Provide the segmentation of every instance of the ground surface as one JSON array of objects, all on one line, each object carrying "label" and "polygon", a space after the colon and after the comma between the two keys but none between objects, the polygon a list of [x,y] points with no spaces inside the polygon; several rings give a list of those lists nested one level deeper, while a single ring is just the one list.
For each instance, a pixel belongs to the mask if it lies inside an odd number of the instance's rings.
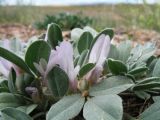
[{"label": "ground surface", "polygon": [[[157,32],[152,30],[140,29],[127,29],[123,27],[122,28],[118,28],[114,29],[115,33],[115,35],[113,39],[116,43],[120,43],[118,42],[126,40],[131,40],[135,43],[133,44],[139,43],[143,44],[150,41],[151,42],[155,42],[157,45],[158,49],[156,54],[160,55],[160,33]],[[13,24],[11,25],[0,25],[0,39],[10,39],[14,37],[20,38],[22,41],[26,41],[33,36],[38,36],[45,32],[46,31],[40,31],[36,30],[31,26],[27,26],[20,24]],[[64,31],[63,34],[64,37],[69,37],[70,33],[70,31]]]}]

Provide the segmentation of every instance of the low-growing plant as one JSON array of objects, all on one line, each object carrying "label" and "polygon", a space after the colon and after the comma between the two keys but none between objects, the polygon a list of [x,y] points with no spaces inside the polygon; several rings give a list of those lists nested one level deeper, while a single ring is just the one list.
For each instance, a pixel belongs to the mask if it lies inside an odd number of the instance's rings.
[{"label": "low-growing plant", "polygon": [[137,21],[138,25],[142,27],[155,30],[159,31],[160,29],[160,24],[159,20],[160,16],[159,11],[160,13],[160,5],[158,3],[153,5],[151,5],[147,4],[146,0],[143,0],[144,2],[143,6],[144,10],[144,14],[140,14]]},{"label": "low-growing plant", "polygon": [[81,16],[83,15],[79,13],[79,14],[63,13],[58,13],[60,14],[52,15],[47,15],[45,16],[43,21],[35,22],[34,26],[35,26],[36,29],[42,29],[40,30],[47,29],[48,24],[52,23],[56,23],[57,24],[64,30],[70,30],[77,27],[82,28],[87,25],[91,25],[93,21],[94,20],[86,16]]},{"label": "low-growing plant", "polygon": [[[122,92],[130,92],[145,100],[149,98],[155,93],[159,93],[160,85],[159,67],[160,63],[158,58],[154,56],[155,48],[154,44],[149,43],[145,45],[138,45],[133,48],[131,41],[126,41],[121,43],[117,46],[112,44],[111,40],[112,40],[114,34],[112,29],[106,28],[99,33],[90,27],[85,27],[84,29],[76,28],[71,31],[71,39],[68,41],[63,41],[62,33],[60,28],[57,24],[53,23],[48,26],[48,27],[45,39],[38,39],[33,42],[29,42],[29,45],[20,43],[16,40],[12,41],[2,41],[0,49],[0,71],[3,75],[0,79],[0,108],[1,114],[0,118],[3,120],[23,120],[44,120],[42,119],[51,120],[110,120],[125,120],[121,96]],[[146,120],[150,119],[159,120],[159,114],[157,113],[155,118],[152,109],[155,111],[157,110],[156,106],[159,99],[158,97],[154,98],[156,102],[151,106],[137,118],[142,120]],[[135,119],[128,115],[127,119]],[[150,113],[149,118],[147,113]]]}]

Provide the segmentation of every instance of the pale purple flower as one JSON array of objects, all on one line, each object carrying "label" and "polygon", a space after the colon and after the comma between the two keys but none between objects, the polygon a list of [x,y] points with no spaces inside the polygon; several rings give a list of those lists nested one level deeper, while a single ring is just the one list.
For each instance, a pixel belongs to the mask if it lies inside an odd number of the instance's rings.
[{"label": "pale purple flower", "polygon": [[12,66],[12,64],[6,60],[2,58],[0,58],[0,72],[3,76],[7,78],[9,74],[9,72]]},{"label": "pale purple flower", "polygon": [[[75,90],[77,89],[77,75],[79,71],[80,67],[79,66],[75,67],[74,68],[73,57],[73,49],[71,43],[66,41],[64,41],[59,44],[61,45],[56,47],[56,50],[52,50],[51,52],[47,66],[43,67],[39,61],[39,64],[36,64],[35,62],[35,66],[44,78],[45,79],[49,71],[51,71],[54,66],[59,65],[59,67],[65,71],[69,78],[70,84],[70,89]],[[89,57],[89,63],[93,63],[97,64],[95,66],[84,78],[93,83],[98,82],[103,70],[103,66],[106,59],[109,53],[110,47],[110,37],[103,34],[101,35],[100,35],[95,43],[92,48]]]},{"label": "pale purple flower", "polygon": [[[1,57],[0,58],[0,64],[1,68],[0,66],[0,72],[3,76],[7,78],[12,67],[13,69],[14,67],[14,71],[15,70],[17,75],[18,75],[23,71],[21,69],[14,64],[13,64],[7,60]],[[0,46],[12,52],[16,52],[11,50],[14,49],[11,47],[13,47],[11,43],[11,41],[7,40],[2,40],[4,41],[0,41]]]},{"label": "pale purple flower", "polygon": [[42,76],[43,77],[45,77],[45,75],[47,67],[47,61],[45,59],[41,58],[39,62],[39,64],[34,62],[35,63],[33,63],[35,67],[39,72]]},{"label": "pale purple flower", "polygon": [[86,79],[92,83],[94,83],[98,82],[99,78],[101,75],[103,70],[103,66],[106,59],[109,53],[110,49],[110,37],[107,35],[102,34],[102,35],[99,36],[92,48],[89,56],[89,63],[94,63],[96,64],[94,68],[86,75]]},{"label": "pale purple flower", "polygon": [[[61,42],[60,46],[58,46],[57,45],[56,50],[52,50],[49,58],[48,64],[46,68],[46,71],[40,64],[39,66],[35,64],[35,65],[37,69],[41,74],[43,76],[46,76],[48,73],[54,66],[59,65],[59,67],[65,71],[69,78],[70,85],[70,89],[75,90],[76,90],[77,86],[77,80],[76,80],[78,72],[79,72],[80,67],[78,66],[74,68],[73,57],[73,49],[71,43],[66,41],[62,41],[64,42]],[[45,78],[47,77],[43,77]]]},{"label": "pale purple flower", "polygon": [[0,67],[0,72],[4,77],[8,78],[9,74],[9,73],[12,67],[15,71],[17,76],[19,76],[23,71],[18,67],[14,64],[13,64],[5,59],[1,58],[0,59],[0,63],[1,69]]},{"label": "pale purple flower", "polygon": [[26,87],[25,90],[28,94],[29,95],[30,95],[32,99],[35,103],[39,103],[41,100],[40,101],[40,96],[37,88],[35,87]]}]

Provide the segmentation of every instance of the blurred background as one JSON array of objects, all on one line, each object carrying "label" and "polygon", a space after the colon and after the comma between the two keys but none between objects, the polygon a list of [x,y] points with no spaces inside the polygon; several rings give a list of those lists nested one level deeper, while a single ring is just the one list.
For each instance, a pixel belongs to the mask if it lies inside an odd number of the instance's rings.
[{"label": "blurred background", "polygon": [[18,37],[24,40],[26,40],[32,36],[40,34],[45,31],[48,23],[54,22],[60,25],[63,31],[69,31],[74,28],[78,27],[82,28],[87,25],[92,27],[98,31],[103,29],[107,27],[113,28],[115,30],[117,39],[126,39],[141,40],[143,43],[143,40],[159,39],[160,25],[160,9],[159,0],[99,0],[0,0],[0,39],[15,37]]}]

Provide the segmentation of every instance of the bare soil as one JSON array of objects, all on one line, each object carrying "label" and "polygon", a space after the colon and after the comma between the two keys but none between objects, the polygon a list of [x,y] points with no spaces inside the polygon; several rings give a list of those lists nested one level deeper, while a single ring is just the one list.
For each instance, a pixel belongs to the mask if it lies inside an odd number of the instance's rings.
[{"label": "bare soil", "polygon": [[[115,34],[113,40],[115,44],[117,44],[121,41],[128,40],[132,40],[134,45],[136,45],[138,43],[143,44],[147,42],[155,42],[158,48],[156,54],[159,55],[160,55],[160,33],[157,32],[152,30],[139,29],[137,28],[132,29],[120,28],[116,28],[115,30],[114,28]],[[36,30],[31,26],[27,26],[20,24],[14,24],[10,25],[4,24],[6,25],[0,25],[0,39],[9,39],[15,37],[19,38],[23,41],[26,41],[33,36],[37,35],[38,36],[45,32],[46,31],[42,31]],[[70,31],[65,31],[63,32],[63,36],[66,40],[67,39],[70,37]]]}]

